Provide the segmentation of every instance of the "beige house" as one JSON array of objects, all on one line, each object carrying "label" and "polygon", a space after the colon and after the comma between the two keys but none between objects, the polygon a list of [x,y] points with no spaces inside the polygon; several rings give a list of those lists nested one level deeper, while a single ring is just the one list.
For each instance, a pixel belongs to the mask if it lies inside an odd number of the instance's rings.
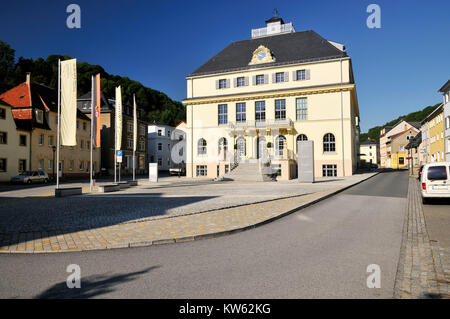
[{"label": "beige house", "polygon": [[380,131],[379,148],[380,146],[380,167],[390,167],[393,165],[390,154],[392,153],[389,148],[389,145],[391,137],[398,134],[408,130],[413,127],[417,132],[420,128],[420,123],[416,122],[407,122],[402,120],[393,126],[389,126],[383,127]]},{"label": "beige house", "polygon": [[[12,113],[19,130],[28,132],[31,141],[29,152],[29,170],[42,170],[46,172],[51,176],[56,176],[56,164],[57,126],[57,91],[42,84],[35,83],[30,81],[30,74],[25,82],[0,95],[0,98],[12,106]],[[78,111],[77,116],[77,145],[72,147],[61,146],[60,159],[60,176],[65,177],[88,177],[90,164],[90,119]],[[93,153],[93,172],[99,173],[100,153],[100,149],[95,149]]]},{"label": "beige house", "polygon": [[30,133],[27,131],[18,129],[12,113],[12,106],[0,99],[0,182],[10,181],[11,177],[15,176],[29,168],[30,158]]},{"label": "beige house", "polygon": [[252,39],[232,43],[187,77],[187,97],[183,102],[187,107],[187,145],[186,168],[188,177],[206,176],[211,178],[224,175],[239,164],[253,165],[255,170],[260,170],[262,163],[269,163],[272,170],[280,172],[279,180],[295,179],[297,172],[297,141],[306,140],[314,141],[315,176],[351,176],[357,167],[359,147],[359,110],[351,60],[342,44],[325,39],[313,31],[296,32],[291,22],[286,24],[281,18],[274,17],[266,22],[266,27],[252,30]]},{"label": "beige house", "polygon": [[379,158],[379,151],[378,142],[374,140],[367,140],[367,141],[360,143],[360,161],[363,162],[367,163],[378,164]]},{"label": "beige house", "polygon": [[409,128],[411,129],[406,130],[395,135],[390,136],[389,140],[387,143],[387,149],[389,168],[401,169],[408,168],[410,165],[410,158],[408,155],[408,151],[406,147],[420,131],[414,127]]}]

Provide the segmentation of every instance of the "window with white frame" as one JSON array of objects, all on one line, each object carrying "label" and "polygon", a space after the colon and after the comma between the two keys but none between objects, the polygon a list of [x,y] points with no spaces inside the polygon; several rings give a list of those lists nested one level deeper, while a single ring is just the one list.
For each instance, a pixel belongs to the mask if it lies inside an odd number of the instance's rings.
[{"label": "window with white frame", "polygon": [[335,152],[336,150],[335,140],[335,136],[333,134],[329,133],[328,133],[324,135],[323,142],[323,151],[326,152]]},{"label": "window with white frame", "polygon": [[307,98],[305,97],[301,97],[303,98],[297,98],[296,101],[296,120],[298,121],[307,120]]},{"label": "window with white frame", "polygon": [[222,89],[227,88],[227,80],[225,79],[219,79],[218,86],[219,89]]},{"label": "window with white frame", "polygon": [[282,120],[286,119],[286,103],[285,99],[281,99],[279,100],[275,100],[275,120]]},{"label": "window with white frame", "polygon": [[324,164],[326,165],[322,165],[322,176],[325,177],[336,177],[337,175],[337,165],[335,164]]},{"label": "window with white frame", "polygon": [[54,145],[53,140],[53,136],[49,136],[48,139],[48,144],[49,146],[53,146]]},{"label": "window with white frame", "polygon": [[42,159],[41,158],[38,162],[38,169],[41,170],[43,169],[44,165],[44,160]]},{"label": "window with white frame", "polygon": [[39,136],[39,145],[43,145],[44,143],[44,136],[45,135],[41,134]]},{"label": "window with white frame", "polygon": [[38,123],[43,123],[43,111],[41,110],[36,110],[36,119]]},{"label": "window with white frame", "polygon": [[198,142],[198,155],[206,155],[207,153],[207,143],[205,139],[201,138]]},{"label": "window with white frame", "polygon": [[241,87],[245,86],[245,77],[238,77],[236,80],[236,85],[237,87]]},{"label": "window with white frame", "polygon": [[275,75],[275,82],[277,83],[284,82],[285,80],[285,73],[283,72],[277,72]]},{"label": "window with white frame", "polygon": [[306,70],[297,70],[296,75],[296,79],[297,81],[306,80]]},{"label": "window with white frame", "polygon": [[276,138],[275,145],[276,155],[281,156],[283,156],[284,152],[284,147],[286,142],[286,138],[282,135],[281,135]]},{"label": "window with white frame", "polygon": [[227,124],[227,104],[219,104],[218,107],[218,125]]},{"label": "window with white frame", "polygon": [[244,103],[236,103],[236,122],[245,122],[246,120],[246,104]]},{"label": "window with white frame", "polygon": [[255,104],[255,120],[258,122],[263,122],[266,120],[265,107],[265,101],[256,101]]},{"label": "window with white frame", "polygon": [[265,76],[263,75],[256,75],[255,80],[256,83],[254,84],[258,85],[265,84]]},{"label": "window with white frame", "polygon": [[207,176],[207,166],[205,165],[197,165],[196,168],[196,176]]}]

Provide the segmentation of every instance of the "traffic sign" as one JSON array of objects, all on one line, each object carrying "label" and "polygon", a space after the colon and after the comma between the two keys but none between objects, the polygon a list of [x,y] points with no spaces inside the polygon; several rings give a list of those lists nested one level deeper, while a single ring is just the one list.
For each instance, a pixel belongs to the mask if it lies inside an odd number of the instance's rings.
[{"label": "traffic sign", "polygon": [[122,150],[118,150],[116,151],[117,161],[118,163],[122,163]]}]

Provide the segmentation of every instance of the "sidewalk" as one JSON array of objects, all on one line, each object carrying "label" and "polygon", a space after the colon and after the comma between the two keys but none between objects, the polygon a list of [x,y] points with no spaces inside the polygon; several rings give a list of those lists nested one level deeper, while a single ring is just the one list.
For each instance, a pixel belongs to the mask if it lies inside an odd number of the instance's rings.
[{"label": "sidewalk", "polygon": [[414,178],[409,179],[407,214],[405,221],[403,232],[403,239],[395,287],[394,297],[399,298],[450,298],[450,260],[449,251],[441,248],[436,242],[430,241],[422,205],[418,181]]},{"label": "sidewalk", "polygon": [[6,233],[0,234],[0,253],[41,253],[119,248],[145,246],[190,241],[220,236],[253,228],[272,221],[340,192],[373,176],[378,173],[356,175],[346,183],[332,189],[294,196],[288,198],[271,200],[255,203],[179,216],[169,216],[162,218],[133,221],[102,227],[94,227],[89,229],[73,232],[65,231],[34,231],[15,233]]}]

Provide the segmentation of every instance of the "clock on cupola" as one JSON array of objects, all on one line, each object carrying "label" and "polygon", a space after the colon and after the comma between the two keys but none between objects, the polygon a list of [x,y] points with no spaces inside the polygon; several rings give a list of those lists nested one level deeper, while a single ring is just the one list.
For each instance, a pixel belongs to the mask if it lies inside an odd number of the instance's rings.
[{"label": "clock on cupola", "polygon": [[275,60],[270,50],[261,44],[253,53],[253,55],[249,65],[264,63],[274,62]]}]

